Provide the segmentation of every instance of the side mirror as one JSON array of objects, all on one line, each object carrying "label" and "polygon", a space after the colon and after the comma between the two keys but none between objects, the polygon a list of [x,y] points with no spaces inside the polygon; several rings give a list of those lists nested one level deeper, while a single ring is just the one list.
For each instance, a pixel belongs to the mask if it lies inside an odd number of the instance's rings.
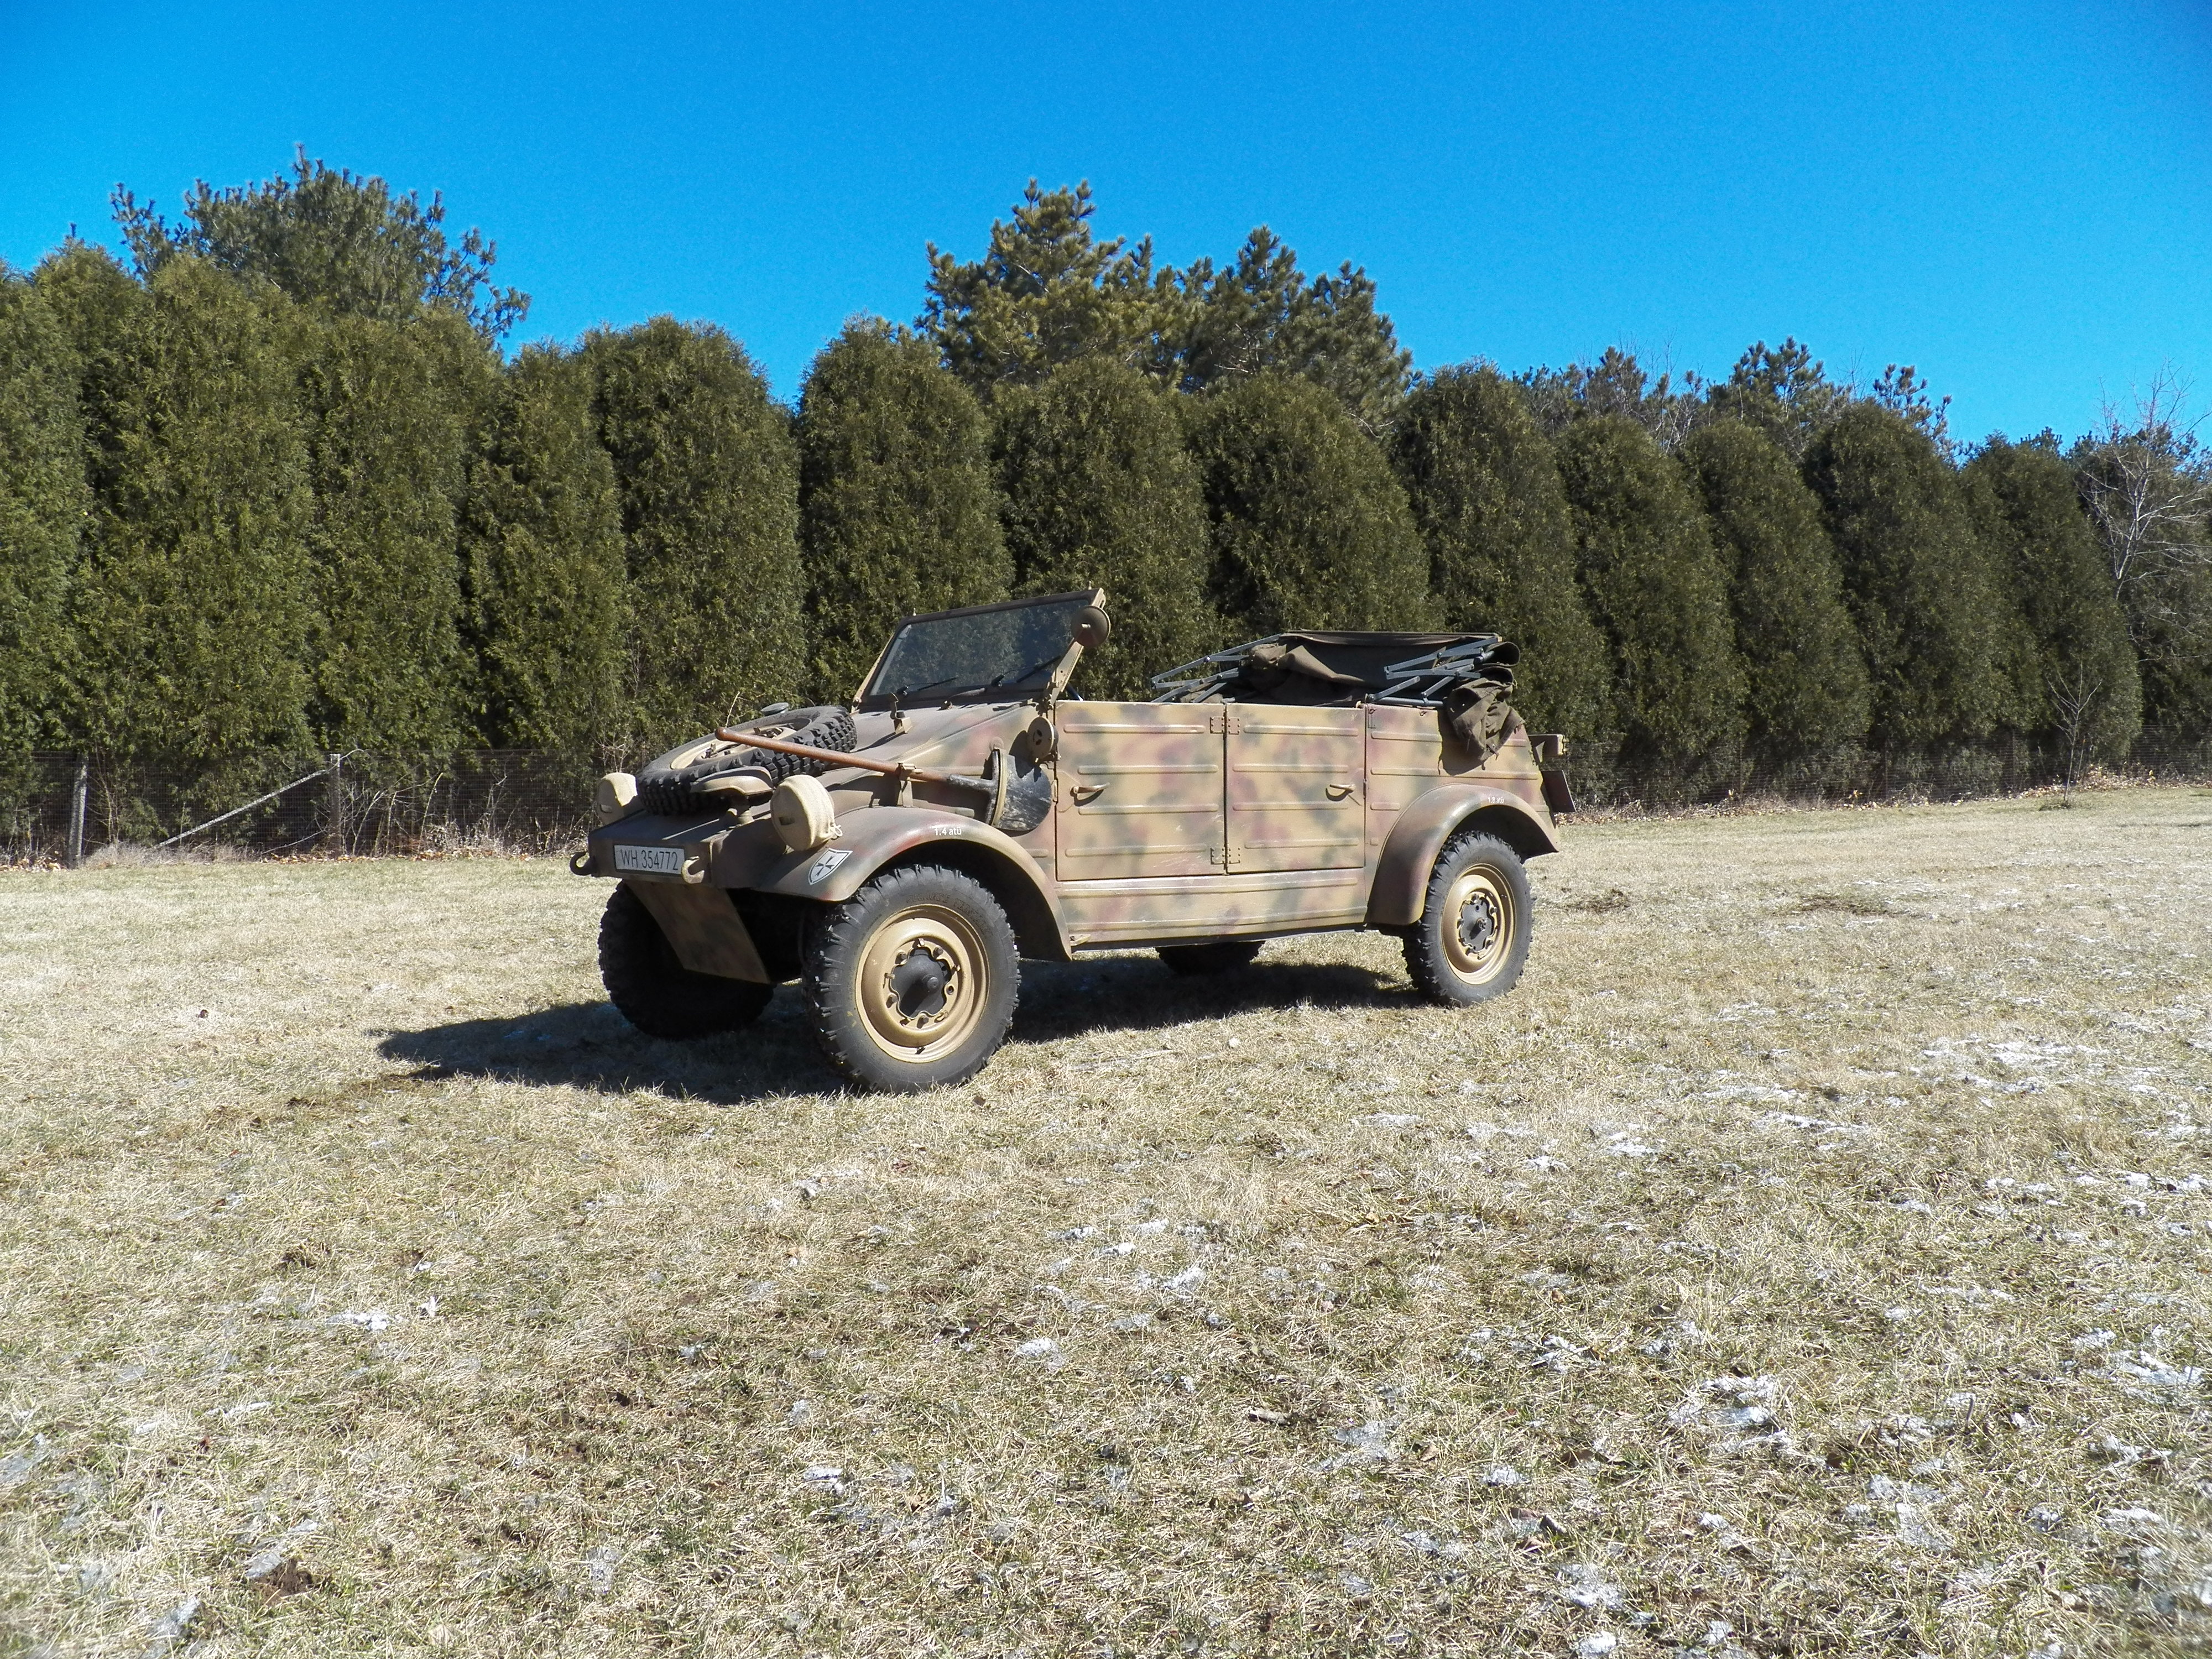
[{"label": "side mirror", "polygon": [[1079,614],[1073,633],[1073,642],[1082,647],[1087,652],[1095,651],[1105,646],[1110,634],[1110,622],[1105,610],[1092,605]]}]

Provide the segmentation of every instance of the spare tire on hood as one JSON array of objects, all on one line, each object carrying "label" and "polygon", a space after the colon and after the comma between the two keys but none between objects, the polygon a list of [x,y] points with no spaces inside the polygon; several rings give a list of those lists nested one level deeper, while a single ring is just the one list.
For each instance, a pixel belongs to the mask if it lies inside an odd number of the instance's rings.
[{"label": "spare tire on hood", "polygon": [[[640,804],[647,812],[678,813],[697,810],[707,804],[698,787],[708,780],[738,771],[755,771],[772,783],[798,773],[819,774],[827,763],[708,736],[685,744],[657,757],[636,774]],[[828,749],[850,750],[857,738],[851,711],[839,705],[777,710],[729,729]]]}]

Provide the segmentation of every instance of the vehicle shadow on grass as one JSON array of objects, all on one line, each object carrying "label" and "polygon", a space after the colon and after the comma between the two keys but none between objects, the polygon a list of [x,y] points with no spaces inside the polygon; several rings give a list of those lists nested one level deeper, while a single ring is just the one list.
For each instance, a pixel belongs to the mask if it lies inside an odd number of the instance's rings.
[{"label": "vehicle shadow on grass", "polygon": [[[465,1075],[623,1094],[641,1090],[715,1104],[738,1105],[769,1097],[834,1092],[846,1085],[821,1057],[806,1028],[806,1011],[795,988],[785,986],[753,1026],[687,1043],[659,1041],[636,1031],[606,1002],[562,1004],[517,1018],[469,1019],[381,1034],[377,1050],[383,1059],[414,1066],[426,1080]],[[1269,1008],[1387,1008],[1409,1006],[1409,992],[1373,970],[1352,964],[1268,963],[1214,975],[1181,977],[1148,954],[1072,963],[1024,963],[1022,994],[1009,1041],[1024,1046],[1112,1030],[1154,1030]]]},{"label": "vehicle shadow on grass", "polygon": [[793,988],[781,988],[757,1022],[740,1030],[681,1043],[654,1039],[635,1030],[607,1001],[562,1004],[516,1018],[459,1020],[413,1030],[391,1030],[381,1035],[377,1051],[386,1060],[414,1065],[426,1079],[463,1075],[543,1085],[563,1085],[620,1095],[639,1091],[732,1107],[774,1097],[834,1092],[845,1085],[823,1060],[805,1029],[804,1006]]},{"label": "vehicle shadow on grass", "polygon": [[1371,969],[1349,963],[1274,963],[1265,957],[1248,968],[1212,975],[1180,976],[1149,953],[1067,963],[1024,963],[1023,989],[1010,1040],[1018,1042],[1040,1042],[1112,1030],[1152,1030],[1257,1011],[1305,1006],[1322,1009],[1384,1008],[1410,1006],[1410,992]]}]

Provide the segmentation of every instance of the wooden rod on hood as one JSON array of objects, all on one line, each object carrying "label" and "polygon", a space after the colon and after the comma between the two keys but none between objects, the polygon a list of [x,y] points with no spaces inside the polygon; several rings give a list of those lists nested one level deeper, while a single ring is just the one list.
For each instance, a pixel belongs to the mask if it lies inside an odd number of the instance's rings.
[{"label": "wooden rod on hood", "polygon": [[994,791],[995,787],[990,781],[893,762],[878,760],[720,727],[714,735],[720,740],[897,777],[909,778],[932,783]]}]

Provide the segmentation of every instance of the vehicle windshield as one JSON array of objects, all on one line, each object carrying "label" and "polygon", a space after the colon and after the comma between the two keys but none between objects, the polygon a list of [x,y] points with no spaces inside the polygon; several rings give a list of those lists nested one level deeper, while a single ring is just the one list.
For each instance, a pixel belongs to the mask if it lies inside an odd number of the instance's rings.
[{"label": "vehicle windshield", "polygon": [[894,698],[914,703],[988,697],[1016,699],[1042,689],[1069,646],[1078,618],[1092,600],[1091,593],[1082,592],[913,618],[899,627],[862,696],[863,707],[887,708]]}]

